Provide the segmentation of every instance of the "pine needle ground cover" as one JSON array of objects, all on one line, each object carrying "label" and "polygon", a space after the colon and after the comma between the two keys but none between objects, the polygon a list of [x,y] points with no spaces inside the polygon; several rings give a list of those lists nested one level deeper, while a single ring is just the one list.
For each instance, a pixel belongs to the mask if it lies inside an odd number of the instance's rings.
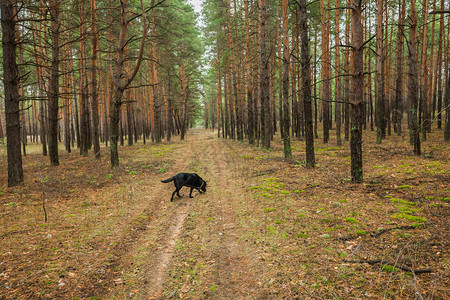
[{"label": "pine needle ground cover", "polygon": [[[270,151],[234,141],[217,139],[214,133],[196,131],[185,140],[168,144],[121,147],[120,168],[110,170],[106,148],[100,161],[75,154],[61,154],[61,166],[49,167],[48,159],[31,150],[24,160],[25,186],[6,188],[6,174],[1,174],[0,220],[0,294],[6,298],[61,298],[70,299],[179,298],[188,299],[233,297],[242,299],[263,298],[378,298],[409,299],[420,295],[426,299],[448,297],[449,183],[449,146],[442,143],[438,132],[431,134],[424,146],[424,156],[414,157],[407,138],[389,137],[377,146],[374,134],[367,131],[364,137],[364,182],[358,185],[350,181],[350,152],[346,141],[339,148],[332,143],[323,144],[316,140],[316,169],[304,168],[304,141],[292,140],[293,160],[283,159],[283,142],[275,137]],[[180,171],[198,172],[208,183],[208,192],[189,200],[187,190],[173,202],[169,201],[172,188],[159,182]],[[6,158],[2,157],[1,166],[6,170]]]}]

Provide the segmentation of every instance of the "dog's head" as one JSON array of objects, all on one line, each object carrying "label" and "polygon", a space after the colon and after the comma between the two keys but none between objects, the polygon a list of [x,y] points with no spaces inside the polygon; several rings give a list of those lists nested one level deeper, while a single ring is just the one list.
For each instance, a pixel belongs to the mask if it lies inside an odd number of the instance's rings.
[{"label": "dog's head", "polygon": [[206,192],[206,187],[207,185],[206,181],[202,180],[202,186],[201,184],[200,189],[204,192]]}]

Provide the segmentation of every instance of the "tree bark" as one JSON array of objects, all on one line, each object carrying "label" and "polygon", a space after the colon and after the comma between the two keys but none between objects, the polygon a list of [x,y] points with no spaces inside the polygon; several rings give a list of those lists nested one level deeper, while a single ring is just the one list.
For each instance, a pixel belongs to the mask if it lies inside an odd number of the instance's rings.
[{"label": "tree bark", "polygon": [[259,0],[260,8],[260,13],[259,17],[260,25],[260,69],[261,67],[260,76],[261,110],[261,120],[262,142],[262,146],[266,149],[270,148],[271,133],[270,110],[270,98],[269,91],[270,87],[269,70],[269,60],[267,55],[266,42],[266,22],[267,16],[266,11],[267,9],[266,4],[266,0]]},{"label": "tree bark", "polygon": [[[161,86],[159,83],[159,76],[157,62],[157,43],[156,20],[156,13],[154,10],[152,13],[152,56],[153,60],[151,63],[151,75],[152,79],[153,111],[154,119],[153,117],[154,132],[153,130],[154,138],[156,143],[161,143],[162,139],[163,132],[162,119],[162,103],[160,93]],[[168,50],[168,44],[166,48]]]},{"label": "tree bark", "polygon": [[[131,101],[126,105],[126,109],[127,127],[127,144],[128,146],[132,146],[133,144],[133,123],[132,110],[133,110]],[[128,90],[127,93],[128,101],[130,100],[131,94],[130,90]]]},{"label": "tree bark", "polygon": [[[436,21],[435,23],[436,15],[433,13],[431,23],[432,24],[431,31],[431,41],[430,43],[431,47],[429,55],[429,64],[430,68],[429,73],[429,79],[428,96],[427,94],[428,101],[427,105],[429,109],[428,110],[428,114],[427,116],[430,121],[434,117],[434,113],[435,113],[433,105],[434,86],[435,82],[434,78],[436,63],[435,56],[434,52],[435,52],[435,35]],[[431,128],[432,122],[429,122],[427,129],[428,133],[431,133]],[[434,12],[436,9],[436,0],[432,0]]]},{"label": "tree bark", "polygon": [[414,147],[414,155],[420,156],[421,152],[420,137],[420,129],[418,123],[417,116],[418,84],[417,61],[416,31],[417,25],[417,19],[416,2],[415,0],[411,0],[411,7],[410,28],[409,39],[408,43],[409,47],[408,52],[409,50],[409,75],[408,88],[409,110],[408,108],[409,116],[409,122],[410,138],[412,143]]},{"label": "tree bark", "polygon": [[[167,84],[167,93],[168,97],[167,104],[167,118],[166,116],[167,122],[167,141],[171,142],[170,141],[171,137],[174,132],[173,119],[172,96],[172,88],[170,79],[171,77],[170,72],[171,71],[167,70],[167,79],[168,77]],[[223,124],[222,127],[223,129]]]},{"label": "tree bark", "polygon": [[93,140],[94,154],[95,158],[99,159],[101,155],[100,154],[99,119],[98,104],[98,93],[97,72],[98,64],[97,60],[98,54],[98,39],[97,23],[96,4],[96,0],[90,0],[91,12],[91,29],[92,37],[91,35],[92,47],[91,77],[92,101],[92,132],[93,132],[92,136]]},{"label": "tree bark", "polygon": [[330,97],[329,68],[330,59],[329,50],[329,39],[327,19],[326,18],[328,10],[325,10],[325,0],[320,0],[321,22],[321,32],[322,40],[321,44],[322,54],[322,67],[321,71],[322,89],[322,105],[323,109],[322,113],[323,123],[323,142],[328,144],[329,138],[330,122],[329,118],[330,110]]},{"label": "tree bark", "polygon": [[16,32],[16,23],[14,20],[15,13],[12,1],[2,0],[0,2],[1,17],[2,37],[3,63],[5,107],[7,146],[8,176],[8,186],[11,187],[22,184],[24,180],[23,174],[21,148],[20,135],[20,114],[19,107],[20,99],[18,90],[19,86],[19,73],[16,61],[16,42],[15,38]]},{"label": "tree bark", "polygon": [[181,140],[184,140],[185,138],[187,122],[187,81],[185,72],[185,68],[183,63],[181,63],[179,67],[180,81],[180,87],[181,101],[180,105],[181,109],[180,111],[181,117],[181,137],[180,135]]},{"label": "tree bark", "polygon": [[[18,85],[19,99],[22,99],[20,103],[20,109],[22,112],[20,115],[20,120],[21,126],[20,124],[21,131],[20,129],[20,134],[22,141],[22,156],[26,156],[27,135],[25,110],[24,106],[25,102],[23,99],[24,92],[23,85],[19,78]],[[16,28],[15,31],[16,39],[16,43],[18,50],[18,64],[23,66],[24,62],[24,58],[23,43],[20,42],[20,33],[18,21],[17,1],[13,1],[13,6],[14,20]],[[22,79],[22,70],[20,67],[18,70],[18,77]]]},{"label": "tree bark", "polygon": [[290,122],[289,105],[289,62],[290,58],[289,49],[289,27],[288,20],[289,22],[288,0],[282,0],[282,8],[283,30],[283,82],[282,86],[283,92],[283,118],[282,123],[283,131],[284,153],[285,158],[291,159],[292,155],[290,143],[290,133],[289,126]]},{"label": "tree bark", "polygon": [[428,99],[427,101],[428,93],[428,76],[427,53],[427,33],[429,2],[428,0],[424,0],[423,19],[423,25],[422,42],[422,46],[421,58],[422,60],[421,67],[420,98],[420,105],[422,113],[423,120],[422,133],[422,140],[426,142],[427,136],[427,130],[430,122],[432,121],[428,119]]},{"label": "tree bark", "polygon": [[225,106],[224,115],[225,122],[224,127],[224,137],[229,139],[230,135],[230,124],[229,103],[229,84],[228,68],[225,67],[224,74],[224,108]]},{"label": "tree bark", "polygon": [[[135,77],[141,65],[147,31],[146,15],[143,3],[143,0],[141,0],[141,4],[143,25],[143,35],[138,55],[138,59],[133,72],[129,77],[125,78],[125,83],[122,83],[123,68],[125,59],[125,48],[127,40],[127,27],[128,23],[127,16],[127,0],[120,0],[120,30],[118,42],[117,55],[115,62],[114,85],[114,93],[113,100],[110,106],[110,153],[111,167],[114,168],[119,165],[118,144],[119,134],[120,112],[124,90],[128,87]],[[155,2],[152,0],[152,4]]]},{"label": "tree bark", "polygon": [[[276,21],[275,28],[278,28],[275,32],[275,37],[277,49],[278,75],[278,109],[280,125],[280,133],[282,140],[284,136],[283,119],[283,56],[282,52],[283,40],[282,41],[283,27],[282,23],[283,19],[282,12],[280,12],[280,8],[283,4],[283,0],[280,0],[279,3],[277,1],[276,10]],[[294,110],[293,112],[293,120],[294,118]]]},{"label": "tree bark", "polygon": [[[228,0],[229,14],[230,34],[231,56],[233,71],[233,88],[235,104],[236,124],[236,137],[239,141],[243,141],[244,137],[243,122],[243,118],[241,100],[239,89],[240,85],[240,69],[239,65],[241,55],[238,55],[239,51],[239,43],[236,36],[236,42],[234,42],[233,37],[233,28],[231,24],[231,7],[230,0]],[[237,18],[237,7],[236,0],[234,0],[234,11],[235,31],[238,31]],[[236,44],[236,49],[232,46]]]},{"label": "tree bark", "polygon": [[402,102],[403,88],[403,56],[404,34],[404,30],[405,6],[405,0],[404,0],[399,3],[399,18],[397,40],[397,56],[396,69],[397,67],[396,78],[395,96],[394,107],[394,111],[393,115],[394,119],[394,127],[396,132],[399,137],[402,133],[403,101]]},{"label": "tree bark", "polygon": [[85,16],[85,12],[86,0],[79,0],[79,17],[80,45],[80,80],[79,78],[80,86],[80,100],[79,104],[80,110],[80,155],[84,156],[88,156],[89,144],[89,98],[87,66],[86,39],[87,32],[87,28]]},{"label": "tree bark", "polygon": [[306,0],[299,0],[299,23],[301,39],[301,65],[303,102],[305,118],[305,131],[306,153],[306,165],[309,169],[315,166],[314,140],[313,123],[312,108],[311,85],[311,60],[309,47],[308,28],[307,21]]},{"label": "tree bark", "polygon": [[336,0],[335,7],[336,8],[335,15],[336,24],[335,25],[335,42],[336,46],[335,53],[335,67],[336,71],[335,92],[335,113],[336,129],[336,133],[337,145],[340,146],[342,145],[341,132],[341,110],[342,104],[339,102],[342,101],[341,80],[340,74],[341,72],[340,67],[341,69],[340,60],[340,46],[339,48],[340,40],[339,34],[340,20],[340,0]]},{"label": "tree bark", "polygon": [[253,103],[254,101],[252,91],[251,66],[250,52],[249,19],[249,12],[248,8],[249,0],[244,0],[244,7],[245,29],[245,40],[246,46],[245,50],[246,72],[247,101],[247,117],[248,121],[247,128],[247,135],[249,144],[254,144],[255,140],[255,131],[253,117],[254,119]]},{"label": "tree bark", "polygon": [[48,121],[49,133],[48,131],[49,145],[49,155],[51,166],[59,166],[58,143],[58,124],[59,102],[59,69],[60,59],[59,55],[60,47],[59,43],[60,33],[59,14],[60,12],[59,1],[53,0],[51,3],[50,11],[51,23],[52,47],[51,73],[49,85]]},{"label": "tree bark", "polygon": [[445,95],[445,104],[446,110],[445,108],[446,113],[446,117],[444,131],[444,141],[448,142],[449,140],[450,142],[450,68],[448,65],[447,70],[447,79]]},{"label": "tree bark", "polygon": [[[72,81],[71,83],[72,78],[70,69],[72,57],[72,50],[70,46],[63,48],[64,57],[68,57],[68,62],[62,65],[63,71],[62,69],[63,77],[63,87],[62,91],[63,95],[63,107],[62,111],[64,131],[64,142],[66,151],[69,153],[71,152],[71,145],[70,124],[70,120],[71,110],[70,112],[71,104],[71,91]],[[63,36],[63,44],[66,44],[69,40],[69,32],[66,32]]]},{"label": "tree bark", "polygon": [[353,60],[352,91],[351,132],[350,140],[351,162],[351,178],[353,182],[363,182],[363,177],[362,144],[362,125],[363,103],[363,91],[362,87],[364,83],[363,56],[363,28],[361,18],[362,7],[361,0],[351,0],[352,14],[352,46]]},{"label": "tree bark", "polygon": [[[346,141],[348,141],[350,136],[350,103],[351,99],[350,84],[350,77],[346,76],[344,79],[344,102],[345,100],[344,109],[344,136]],[[350,51],[346,51],[344,57],[345,64],[344,67],[344,71],[347,75],[350,73],[351,65]],[[345,30],[346,34],[345,35],[345,41],[346,45],[350,45],[350,22],[346,22]],[[350,19],[350,13],[348,10],[347,15],[347,19]]]},{"label": "tree bark", "polygon": [[218,46],[217,49],[217,64],[218,76],[217,81],[218,79],[217,88],[217,94],[218,92],[216,104],[217,106],[217,122],[218,134],[218,138],[220,138],[221,134],[221,129],[223,133],[223,129],[222,106],[222,93],[221,62],[220,48]]},{"label": "tree bark", "polygon": [[[44,82],[44,77],[42,65],[42,61],[41,57],[43,57],[42,38],[42,22],[39,22],[37,30],[32,32],[35,34],[34,39],[36,42],[34,43],[35,57],[38,86],[38,93],[40,101],[39,102],[39,124],[40,122],[39,131],[40,139],[42,146],[42,152],[43,156],[47,156],[46,128],[45,108],[45,104],[44,97],[45,99]],[[45,17],[45,12],[43,0],[41,0],[40,4],[39,13],[39,18],[44,19]],[[34,26],[34,22],[32,25]]]},{"label": "tree bark", "polygon": [[377,22],[376,25],[376,67],[377,71],[376,84],[376,116],[377,136],[376,143],[381,145],[383,137],[385,139],[385,95],[384,93],[385,89],[384,66],[384,59],[383,40],[384,36],[383,29],[383,9],[384,0],[378,0]]}]

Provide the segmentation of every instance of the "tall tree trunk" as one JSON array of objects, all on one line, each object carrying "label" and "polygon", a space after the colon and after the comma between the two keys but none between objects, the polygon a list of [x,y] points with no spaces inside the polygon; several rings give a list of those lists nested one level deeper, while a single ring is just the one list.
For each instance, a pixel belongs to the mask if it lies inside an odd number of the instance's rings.
[{"label": "tall tree trunk", "polygon": [[[132,110],[132,92],[131,90],[127,90],[123,93],[125,94],[126,103],[124,112],[126,120],[126,127],[127,145],[132,147],[133,143],[133,131]],[[126,61],[125,66],[125,74],[129,74],[130,70],[129,69],[129,65]],[[125,48],[128,50],[128,47]]]},{"label": "tall tree trunk", "polygon": [[[270,114],[271,126],[271,141],[274,135],[277,130],[276,118],[275,89],[275,74],[276,56],[272,54],[269,58],[269,78],[270,82],[269,87]],[[270,40],[269,45],[270,48],[269,53],[276,53],[276,42],[277,36],[273,37],[269,35]]]},{"label": "tall tree trunk", "polygon": [[180,111],[181,117],[181,137],[180,135],[181,140],[184,140],[185,138],[187,122],[187,81],[184,66],[182,62],[179,67],[180,81],[180,91],[181,101],[180,105],[181,109]]},{"label": "tall tree trunk", "polygon": [[313,124],[312,108],[311,85],[311,61],[309,45],[306,4],[306,0],[299,0],[299,23],[301,39],[301,62],[302,86],[303,100],[305,119],[305,131],[306,153],[306,166],[310,168],[315,167],[314,139]]},{"label": "tall tree trunk", "polygon": [[[442,128],[442,97],[443,99],[442,92],[442,77],[443,47],[443,40],[445,36],[444,33],[444,29],[445,25],[443,16],[440,19],[439,39],[438,46],[437,69],[436,85],[437,89],[436,105],[437,109],[437,128],[440,129]],[[441,0],[441,11],[445,11],[444,1],[445,0]]]},{"label": "tall tree trunk", "polygon": [[[155,116],[154,107],[155,109],[154,100],[154,87],[155,89],[153,78],[153,64],[152,60],[154,59],[149,59],[148,62],[148,66],[149,72],[148,77],[149,75],[149,81],[151,86],[149,88],[149,111],[150,133],[152,141],[153,142],[154,141],[155,125]],[[170,82],[169,69],[168,71],[168,79]],[[151,53],[149,50],[149,58],[151,58]],[[153,34],[153,29],[152,32]]]},{"label": "tall tree trunk", "polygon": [[445,108],[446,113],[446,117],[444,131],[444,141],[448,142],[449,140],[450,142],[450,67],[448,67],[447,74],[447,79],[445,95],[445,104],[446,110]]},{"label": "tall tree trunk", "polygon": [[220,139],[220,134],[222,128],[222,134],[224,130],[223,126],[222,109],[222,95],[221,66],[221,56],[220,49],[221,48],[217,47],[217,59],[218,79],[218,86],[217,107],[217,120],[218,136]]},{"label": "tall tree trunk", "polygon": [[[44,99],[45,95],[44,86],[44,77],[42,65],[42,57],[44,57],[42,45],[42,36],[43,26],[41,21],[39,23],[37,30],[33,32],[35,42],[34,45],[36,68],[38,85],[39,105],[39,122],[40,124],[39,129],[40,139],[42,146],[42,152],[43,156],[47,156],[46,128],[45,107],[45,103]],[[39,16],[40,20],[45,18],[45,12],[43,0],[40,1]],[[33,26],[36,23],[32,23]]]},{"label": "tall tree trunk", "polygon": [[[128,102],[126,106],[127,127],[127,144],[128,146],[132,146],[133,144],[133,123],[132,110],[133,110],[131,102]],[[131,97],[131,92],[129,89],[127,92],[127,101],[130,101]]]},{"label": "tall tree trunk", "polygon": [[[282,48],[283,44],[282,39],[283,26],[281,23],[283,19],[280,10],[280,5],[283,6],[283,0],[277,2],[276,9],[276,21],[275,28],[277,28],[276,33],[275,39],[277,42],[277,54],[278,60],[277,58],[278,66],[278,100],[279,98],[278,107],[279,111],[280,131],[281,138],[283,139],[284,135],[283,120],[283,59]],[[293,114],[293,119],[295,118]]]},{"label": "tall tree trunk", "polygon": [[[20,103],[20,109],[22,112],[20,115],[20,124],[21,122],[20,128],[21,128],[20,132],[20,136],[22,140],[22,156],[26,156],[27,135],[25,110],[24,106],[25,104],[25,100],[23,100],[24,93],[23,84],[19,78],[18,85],[19,99],[22,99]],[[15,31],[16,39],[16,43],[18,50],[19,61],[18,62],[19,66],[24,64],[24,58],[23,43],[20,42],[20,33],[18,21],[17,1],[13,1],[13,6],[14,20],[16,28]],[[22,70],[20,67],[18,70],[18,77],[22,79]]]},{"label": "tall tree trunk", "polygon": [[[255,56],[254,63],[253,67],[255,72],[257,71],[256,75],[252,77],[253,95],[255,95],[253,98],[253,124],[254,134],[257,146],[259,146],[260,142],[261,130],[261,120],[260,116],[261,110],[260,106],[261,102],[260,100],[261,96],[260,87],[261,89],[260,80],[260,73],[261,67],[259,63],[261,57]],[[257,30],[257,34],[254,35],[253,40],[253,44],[256,49],[260,38],[260,29],[261,31],[260,25],[259,18],[253,18],[254,22],[254,26]],[[259,10],[258,13],[259,16]]]},{"label": "tall tree trunk", "polygon": [[59,54],[60,48],[59,41],[60,33],[59,14],[60,12],[59,1],[53,0],[51,3],[50,11],[52,39],[52,46],[51,75],[49,85],[49,99],[48,108],[49,130],[49,155],[51,166],[59,166],[58,143],[58,123],[59,101],[59,67],[60,61]]},{"label": "tall tree trunk", "polygon": [[408,52],[409,50],[409,79],[408,84],[409,124],[410,136],[412,143],[414,147],[414,155],[420,156],[421,152],[420,139],[419,133],[420,129],[418,124],[417,115],[418,89],[417,56],[416,35],[417,21],[416,2],[415,0],[411,0],[411,9],[410,26],[409,41],[408,43],[409,47]]},{"label": "tall tree trunk", "polygon": [[[70,71],[70,59],[72,56],[72,52],[71,47],[64,47],[63,52],[65,57],[69,57],[69,61],[63,64],[62,68],[63,78],[63,87],[62,91],[63,95],[63,107],[62,111],[64,131],[64,143],[66,151],[69,153],[71,152],[70,124],[70,114],[71,103],[70,99],[71,91],[71,79],[72,77]],[[63,44],[66,44],[69,39],[69,35],[67,31],[64,35]]]},{"label": "tall tree trunk", "polygon": [[283,118],[282,123],[283,131],[284,153],[285,158],[292,158],[291,148],[290,143],[290,138],[289,125],[290,121],[289,106],[289,62],[290,58],[289,49],[289,27],[288,20],[289,22],[288,0],[283,0],[282,3],[283,34],[283,83],[282,87],[283,91]]},{"label": "tall tree trunk", "polygon": [[[434,51],[435,53],[435,33],[436,23],[435,21],[436,15],[433,13],[431,22],[432,26],[431,33],[431,41],[430,43],[431,47],[429,55],[429,64],[430,68],[429,73],[429,79],[428,96],[427,94],[428,102],[427,104],[428,108],[428,113],[427,117],[430,121],[428,124],[427,129],[428,133],[431,133],[432,118],[434,118],[435,110],[434,112],[433,102],[435,87],[434,89],[435,81],[435,75],[434,77],[435,72],[434,71],[436,67],[436,61]],[[437,0],[432,0],[433,6],[433,10],[436,10],[436,4]]]},{"label": "tall tree trunk", "polygon": [[77,148],[81,148],[80,126],[79,113],[79,105],[80,97],[77,96],[77,94],[76,83],[73,87],[74,100],[75,116],[75,134],[76,138]]},{"label": "tall tree trunk", "polygon": [[86,0],[79,0],[79,16],[80,46],[80,80],[79,78],[80,86],[80,151],[80,155],[84,156],[88,156],[89,142],[89,101],[88,97],[89,97],[87,70],[87,62],[86,41],[87,27],[85,15]]},{"label": "tall tree trunk", "polygon": [[124,90],[128,87],[135,77],[141,65],[147,31],[146,15],[143,3],[143,0],[141,0],[141,5],[143,25],[144,29],[138,56],[138,59],[132,74],[125,78],[125,83],[122,83],[123,68],[125,59],[124,53],[127,40],[127,27],[128,23],[127,16],[127,0],[120,0],[120,30],[117,51],[117,56],[115,62],[114,85],[114,93],[113,100],[110,106],[110,151],[111,167],[114,168],[119,165],[118,144],[119,134],[120,112]]},{"label": "tall tree trunk", "polygon": [[340,75],[341,71],[340,60],[340,46],[339,48],[340,40],[339,34],[340,20],[340,0],[336,0],[335,7],[336,7],[335,16],[336,23],[335,26],[335,42],[336,46],[335,53],[335,67],[336,71],[335,94],[335,113],[336,129],[336,133],[337,145],[340,146],[342,145],[341,132],[341,109],[342,105],[341,103],[342,99],[341,84],[341,80]]},{"label": "tall tree trunk", "polygon": [[[314,137],[318,139],[319,138],[318,133],[318,108],[317,87],[317,79],[316,72],[313,72],[313,87],[314,91],[313,95],[314,101]],[[314,50],[314,62],[313,69],[316,70],[317,68],[317,32],[316,32],[314,40],[314,44],[313,48]],[[304,68],[303,64],[301,68]]]},{"label": "tall tree trunk", "polygon": [[250,54],[249,17],[249,12],[248,8],[249,0],[244,0],[244,7],[245,29],[245,42],[246,46],[245,50],[246,72],[247,101],[248,108],[247,111],[248,124],[247,133],[248,139],[250,144],[254,144],[255,140],[255,131],[253,117],[254,119],[253,103],[254,101],[252,91],[251,66]]},{"label": "tall tree trunk", "polygon": [[[299,93],[299,89],[298,87],[301,83],[301,77],[298,64],[290,64],[291,74],[291,78],[292,110],[293,126],[292,135],[294,135],[294,131],[297,138],[300,138],[300,136],[304,136],[304,115],[302,98]],[[295,57],[300,58],[299,26],[299,21],[298,19],[299,15],[297,6],[295,9],[293,12],[294,16],[293,28],[292,47],[293,50],[291,52]]]},{"label": "tall tree trunk", "polygon": [[21,148],[20,135],[20,114],[19,107],[20,99],[18,90],[19,86],[19,73],[16,61],[16,42],[15,38],[16,32],[16,23],[14,20],[15,15],[12,1],[2,0],[0,2],[2,37],[3,63],[5,107],[7,146],[8,176],[8,186],[11,187],[22,184],[24,180],[23,174]]},{"label": "tall tree trunk", "polygon": [[[393,28],[391,25],[391,31],[389,35],[389,30],[388,23],[386,20],[384,29],[385,35],[385,47],[383,47],[384,69],[384,77],[386,81],[384,85],[384,105],[385,109],[384,116],[384,139],[387,135],[391,136],[391,118],[390,120],[391,112],[391,74],[390,76],[391,68],[391,55],[388,54],[391,53],[392,44]],[[389,7],[386,0],[384,4],[385,10],[385,15],[384,19],[389,21]]]},{"label": "tall tree trunk", "polygon": [[235,115],[234,104],[234,97],[233,89],[232,84],[233,86],[232,73],[232,68],[230,65],[227,69],[227,73],[228,81],[227,80],[228,86],[228,93],[227,93],[229,98],[228,105],[228,111],[230,119],[229,128],[229,136],[232,140],[236,138],[236,133],[235,135],[236,129]]},{"label": "tall tree trunk", "polygon": [[[232,29],[231,20],[230,21],[231,45],[231,53],[232,65],[234,66],[233,75],[233,89],[235,102],[236,122],[236,136],[239,141],[243,141],[244,137],[243,122],[243,115],[242,110],[241,99],[239,90],[240,84],[240,72],[241,68],[239,66],[242,56],[238,54],[239,52],[240,44],[236,35],[236,42],[233,41]],[[235,31],[238,31],[237,17],[238,17],[236,0],[234,0],[234,11]],[[231,14],[231,10],[230,1],[229,2],[229,14]],[[236,49],[232,48],[236,43]]]},{"label": "tall tree trunk", "polygon": [[[160,93],[161,85],[159,84],[159,80],[158,67],[156,62],[158,57],[157,50],[157,43],[156,20],[156,13],[155,9],[152,13],[152,55],[151,69],[152,85],[152,90],[153,100],[152,98],[153,106],[153,129],[154,138],[156,143],[161,143],[162,139],[163,132],[162,119],[162,107],[163,105],[161,100]],[[168,50],[169,45],[166,45],[166,49]],[[154,3],[154,0],[151,2]]]},{"label": "tall tree trunk", "polygon": [[384,36],[383,29],[383,9],[384,0],[378,0],[377,22],[376,25],[376,53],[377,51],[376,62],[377,73],[376,82],[376,116],[377,136],[376,143],[381,145],[383,137],[385,139],[385,97],[384,93],[385,89],[384,66],[384,57],[383,40]]},{"label": "tall tree trunk", "polygon": [[261,72],[260,76],[261,108],[261,114],[262,146],[267,149],[271,148],[270,147],[271,133],[270,110],[270,99],[269,90],[270,86],[269,71],[269,60],[267,55],[266,42],[266,29],[267,16],[266,11],[267,9],[266,4],[266,0],[259,0],[260,8],[260,13],[259,17],[260,25],[260,64]]},{"label": "tall tree trunk", "polygon": [[[168,97],[167,104],[167,118],[166,116],[167,122],[167,141],[171,142],[170,141],[171,137],[174,132],[173,120],[173,116],[172,111],[173,111],[172,106],[172,90],[170,78],[170,72],[168,69],[167,74],[167,79],[168,77],[167,84],[167,93]],[[223,125],[222,123],[222,127],[223,129]]]},{"label": "tall tree trunk", "polygon": [[224,108],[225,106],[224,117],[225,121],[224,128],[224,135],[225,139],[230,137],[230,122],[229,107],[228,102],[229,104],[229,86],[228,81],[229,83],[228,74],[228,68],[225,68],[224,73]]},{"label": "tall tree trunk", "polygon": [[[158,82],[158,71],[156,63],[152,63],[153,72],[152,70],[153,82],[153,104],[154,120],[153,118],[154,126],[154,138],[156,143],[161,143],[162,141],[162,133],[163,131],[161,119],[162,119],[162,106],[160,94],[160,85]],[[156,46],[154,48],[156,51]]]},{"label": "tall tree trunk", "polygon": [[426,142],[427,136],[427,130],[430,122],[432,121],[428,119],[428,99],[427,101],[428,93],[428,76],[427,53],[427,38],[428,34],[427,30],[429,2],[428,0],[424,0],[423,18],[423,25],[422,30],[423,28],[422,39],[422,48],[421,57],[422,61],[421,68],[421,73],[420,96],[420,105],[422,112],[423,119],[422,126],[422,140]]},{"label": "tall tree trunk", "polygon": [[47,156],[47,144],[46,131],[47,125],[46,127],[45,108],[44,94],[43,85],[43,81],[42,84],[42,90],[40,87],[39,91],[39,95],[40,99],[42,99],[39,103],[39,109],[40,129],[40,138],[42,145],[42,152],[43,156]]},{"label": "tall tree trunk", "polygon": [[95,158],[100,159],[99,122],[98,106],[97,75],[97,67],[98,45],[97,17],[96,10],[96,0],[90,0],[91,12],[91,29],[92,53],[91,72],[92,106],[92,125],[94,153]]},{"label": "tall tree trunk", "polygon": [[112,99],[112,90],[113,86],[112,79],[112,74],[109,69],[109,71],[107,74],[104,79],[105,93],[103,107],[103,136],[106,148],[107,146],[108,148],[109,135],[109,131],[108,112],[108,108]]},{"label": "tall tree trunk", "polygon": [[361,4],[362,0],[351,0],[352,12],[352,42],[353,64],[352,89],[352,100],[351,123],[351,135],[350,139],[351,161],[351,177],[353,182],[363,182],[363,177],[362,144],[362,124],[363,102],[363,91],[362,87],[364,83],[363,56],[363,28],[361,18],[362,7]]},{"label": "tall tree trunk", "polygon": [[[346,76],[344,79],[344,103],[345,101],[344,110],[344,132],[345,140],[348,141],[350,136],[350,107],[351,95],[350,88],[350,77]],[[350,55],[349,51],[346,51],[344,58],[345,63],[344,67],[344,71],[346,74],[350,74],[351,65],[350,67],[351,62]],[[345,31],[346,32],[345,37],[345,41],[346,45],[350,45],[350,22],[346,22]],[[347,19],[350,19],[350,10],[348,10],[347,15]]]},{"label": "tall tree trunk", "polygon": [[[445,96],[446,118],[445,126],[444,131],[444,140],[448,142],[449,140],[450,142],[450,48],[450,32],[447,32],[447,48],[446,53],[447,61],[446,65],[447,73],[446,71],[447,76],[447,80]],[[450,18],[448,18],[448,25],[447,25],[450,29]]]},{"label": "tall tree trunk", "polygon": [[[370,127],[371,131],[374,131],[374,110],[373,99],[372,78],[372,66],[371,62],[372,62],[371,56],[372,54],[370,50],[367,54],[366,59],[367,73],[368,71],[367,80],[367,93],[368,95],[366,99],[367,99],[367,109],[366,107],[367,114],[366,116],[364,125],[365,125],[364,129],[366,129],[366,122],[370,122]],[[371,22],[368,22],[367,14],[367,10],[366,12],[366,17],[365,15],[366,21],[366,33],[371,31]]]},{"label": "tall tree trunk", "polygon": [[402,102],[403,90],[403,55],[404,33],[404,22],[406,6],[405,4],[405,0],[402,0],[399,4],[399,20],[398,24],[397,45],[397,56],[396,69],[397,67],[396,78],[395,96],[394,107],[394,122],[396,131],[399,136],[402,134],[402,128],[403,106]]},{"label": "tall tree trunk", "polygon": [[[0,115],[0,139],[4,139],[5,136],[3,126],[3,122],[1,118],[1,113]],[[0,107],[1,109],[1,105]]]},{"label": "tall tree trunk", "polygon": [[329,67],[330,60],[329,47],[329,41],[328,26],[326,17],[328,13],[328,9],[325,9],[325,0],[320,0],[321,22],[321,31],[322,41],[321,45],[322,53],[322,69],[321,73],[322,87],[323,125],[323,142],[328,143],[329,139],[330,121],[329,117],[330,111],[330,96]]}]

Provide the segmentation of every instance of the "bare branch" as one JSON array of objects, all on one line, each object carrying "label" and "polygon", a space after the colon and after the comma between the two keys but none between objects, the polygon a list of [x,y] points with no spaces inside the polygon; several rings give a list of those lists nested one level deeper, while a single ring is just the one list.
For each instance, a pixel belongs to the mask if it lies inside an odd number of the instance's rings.
[{"label": "bare branch", "polygon": [[430,15],[437,14],[445,14],[450,13],[450,10],[436,10],[432,11],[429,13]]}]

